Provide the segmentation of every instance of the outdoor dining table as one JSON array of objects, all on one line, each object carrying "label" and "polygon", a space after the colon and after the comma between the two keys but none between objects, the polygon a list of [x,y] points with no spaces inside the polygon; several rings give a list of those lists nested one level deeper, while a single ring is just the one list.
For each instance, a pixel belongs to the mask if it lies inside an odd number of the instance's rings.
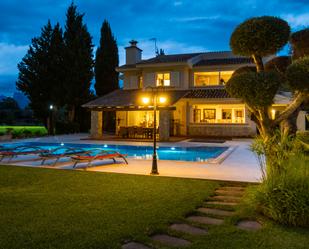
[{"label": "outdoor dining table", "polygon": [[134,126],[131,126],[127,127],[120,127],[119,131],[119,135],[124,138],[147,138],[145,139],[153,138],[153,128],[151,127],[142,127]]}]

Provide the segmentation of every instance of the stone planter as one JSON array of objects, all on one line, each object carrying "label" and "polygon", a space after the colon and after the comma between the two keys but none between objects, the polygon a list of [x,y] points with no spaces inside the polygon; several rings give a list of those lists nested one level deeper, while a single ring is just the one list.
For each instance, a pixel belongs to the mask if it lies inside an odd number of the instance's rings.
[{"label": "stone planter", "polygon": [[12,138],[12,134],[8,134],[4,135],[0,135],[0,141],[10,141]]}]

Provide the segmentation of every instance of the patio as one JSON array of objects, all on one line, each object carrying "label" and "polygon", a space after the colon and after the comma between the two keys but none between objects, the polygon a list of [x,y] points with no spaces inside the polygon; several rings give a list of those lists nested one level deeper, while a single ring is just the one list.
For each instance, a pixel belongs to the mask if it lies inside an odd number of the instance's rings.
[{"label": "patio", "polygon": [[[254,155],[249,149],[252,139],[235,139],[224,143],[211,143],[189,142],[187,139],[179,142],[171,142],[159,143],[159,145],[170,146],[217,146],[225,146],[234,147],[234,149],[230,155],[221,163],[211,163],[213,164],[196,162],[174,161],[158,161],[158,165],[160,176],[180,177],[187,178],[209,179],[234,181],[255,182],[259,182],[261,176],[259,167],[256,159]],[[151,160],[139,160],[128,158],[129,165],[125,165],[121,163],[117,164],[112,164],[108,161],[104,162],[99,162],[100,166],[95,166],[88,168],[88,171],[109,172],[126,174],[149,175],[151,167]],[[86,140],[88,134],[79,134],[75,135],[67,135],[23,140],[28,142],[65,143],[84,144],[82,143],[102,144],[102,141],[96,140]],[[152,142],[138,142],[118,140],[119,141],[111,141],[105,140],[104,143],[124,145],[134,145],[138,146],[147,145],[151,146]],[[28,162],[22,162],[14,163],[14,165],[40,167],[40,162],[36,161]],[[72,163],[66,161],[62,161],[57,166],[58,169],[73,169]],[[80,166],[79,170],[84,170]]]}]

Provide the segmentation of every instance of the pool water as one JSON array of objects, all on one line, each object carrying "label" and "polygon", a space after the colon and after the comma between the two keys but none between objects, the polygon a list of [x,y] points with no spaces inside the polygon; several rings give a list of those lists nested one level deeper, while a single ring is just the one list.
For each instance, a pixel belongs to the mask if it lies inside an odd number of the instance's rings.
[{"label": "pool water", "polygon": [[[222,146],[209,146],[187,147],[173,147],[161,146],[157,148],[158,159],[161,160],[189,161],[198,162],[204,162],[210,159],[216,158],[221,154],[229,148]],[[65,147],[63,148],[70,147],[79,148],[87,150],[95,149],[100,148],[98,149],[111,150],[116,151],[122,154],[126,154],[129,158],[140,159],[152,159],[153,148],[150,146],[142,146],[124,145],[102,144],[79,144],[65,143],[67,144],[59,143],[48,143],[28,142],[23,143],[17,143],[5,145],[8,147],[24,145],[27,146],[38,146],[44,149],[48,149],[50,150],[61,146]]]}]

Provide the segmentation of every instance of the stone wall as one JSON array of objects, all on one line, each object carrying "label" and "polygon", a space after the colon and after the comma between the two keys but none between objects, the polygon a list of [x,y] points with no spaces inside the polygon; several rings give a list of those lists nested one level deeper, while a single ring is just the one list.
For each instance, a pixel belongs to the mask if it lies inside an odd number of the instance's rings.
[{"label": "stone wall", "polygon": [[190,124],[188,128],[188,135],[193,136],[206,136],[227,137],[250,137],[255,135],[256,134],[256,130],[251,126],[244,124],[245,125],[237,124]]},{"label": "stone wall", "polygon": [[90,136],[93,138],[101,138],[103,134],[103,112],[101,111],[91,111],[91,125]]},{"label": "stone wall", "polygon": [[160,110],[159,113],[159,135],[160,141],[169,141],[170,133],[170,127],[171,111],[167,110]]}]

